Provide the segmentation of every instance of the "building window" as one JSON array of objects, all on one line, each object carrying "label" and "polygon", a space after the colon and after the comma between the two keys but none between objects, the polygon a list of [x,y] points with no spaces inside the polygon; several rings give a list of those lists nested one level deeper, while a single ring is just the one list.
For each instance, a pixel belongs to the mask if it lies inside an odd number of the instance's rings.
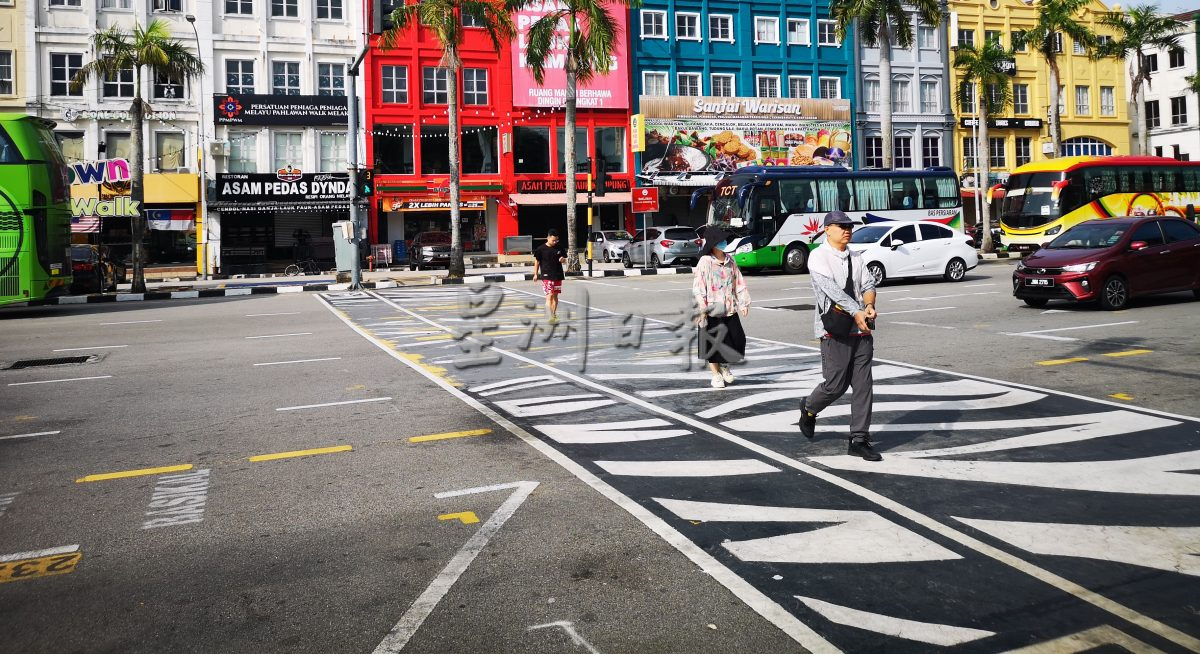
[{"label": "building window", "polygon": [[1054,40],[1053,51],[1056,53],[1063,53],[1063,36],[1061,32],[1056,32],[1054,35]]},{"label": "building window", "polygon": [[594,134],[594,156],[598,166],[602,159],[607,172],[625,172],[625,154],[626,150],[625,137],[625,129],[621,127],[597,127]]},{"label": "building window", "polygon": [[645,95],[658,96],[665,96],[669,95],[667,81],[667,73],[663,72],[643,72],[643,92]]},{"label": "building window", "polygon": [[1115,94],[1114,87],[1100,86],[1100,112],[1102,116],[1116,116]]},{"label": "building window", "polygon": [[976,153],[976,140],[971,137],[962,137],[963,167],[965,169],[973,169],[978,167],[978,163]]},{"label": "building window", "polygon": [[13,94],[15,86],[14,79],[13,51],[0,51],[0,94]]},{"label": "building window", "polygon": [[232,131],[229,135],[230,151],[228,161],[228,173],[257,173],[257,134],[251,132],[241,133]]},{"label": "building window", "polygon": [[936,81],[921,81],[921,112],[927,114],[937,114],[940,110],[939,103],[938,84]]},{"label": "building window", "polygon": [[775,44],[779,44],[779,27],[778,18],[755,16],[755,43]]},{"label": "building window", "polygon": [[55,132],[55,137],[58,143],[64,159],[68,162],[84,161],[88,158],[84,151],[84,132]]},{"label": "building window", "polygon": [[316,5],[318,19],[335,20],[342,20],[343,16],[343,11],[342,0],[317,0]]},{"label": "building window", "polygon": [[997,46],[1001,46],[1001,32],[993,30],[985,30],[985,43],[991,43]]},{"label": "building window", "polygon": [[183,132],[155,132],[155,151],[156,155],[155,168],[158,172],[175,172],[185,167],[184,163],[185,157],[185,141]]},{"label": "building window", "polygon": [[877,80],[865,80],[864,85],[864,99],[866,111],[874,113],[879,112],[880,106],[880,82]]},{"label": "building window", "polygon": [[388,174],[411,175],[415,173],[414,136],[413,124],[393,125],[377,124],[372,132],[374,145],[374,167],[377,173]]},{"label": "building window", "polygon": [[1179,48],[1171,48],[1168,54],[1169,64],[1169,68],[1179,68],[1185,66],[1185,54],[1183,49]]},{"label": "building window", "polygon": [[699,14],[691,13],[676,13],[676,39],[681,40],[701,40],[699,25],[700,18]]},{"label": "building window", "polygon": [[253,15],[253,0],[224,0],[224,13],[228,15]]},{"label": "building window", "polygon": [[678,96],[701,96],[701,73],[678,73],[677,79]]},{"label": "building window", "polygon": [[711,95],[718,97],[734,97],[734,75],[730,74],[712,74],[710,79],[711,87]]},{"label": "building window", "polygon": [[461,25],[466,28],[484,28],[485,24],[474,16],[466,12],[461,12],[460,19],[461,17]]},{"label": "building window", "polygon": [[941,165],[940,145],[941,137],[935,137],[925,136],[923,139],[923,166],[937,166]]},{"label": "building window", "polygon": [[1164,153],[1164,149],[1163,146],[1154,146],[1154,156],[1158,157],[1162,157]]},{"label": "building window", "polygon": [[272,17],[298,17],[298,0],[271,0],[271,13]]},{"label": "building window", "polygon": [[881,137],[866,137],[864,140],[864,166],[869,169],[873,168],[878,169],[883,167],[883,150]]},{"label": "building window", "polygon": [[[441,67],[424,67],[422,84],[423,96],[423,103],[437,105],[449,105],[449,69]],[[421,149],[424,151],[424,144]]]},{"label": "building window", "polygon": [[787,43],[790,45],[810,45],[810,40],[809,21],[805,19],[788,19],[787,24]]},{"label": "building window", "polygon": [[1032,162],[1031,151],[1032,153],[1032,139],[1029,137],[1016,137],[1015,144],[1015,165],[1019,167]]},{"label": "building window", "polygon": [[913,168],[911,137],[905,136],[896,136],[894,140],[893,157],[894,155],[894,168],[901,169]]},{"label": "building window", "polygon": [[810,94],[811,78],[807,76],[789,76],[789,97],[793,98],[806,99],[811,97]]},{"label": "building window", "polygon": [[50,57],[51,65],[51,96],[82,96],[82,89],[72,91],[70,87],[71,81],[78,72],[82,66],[82,54],[74,54],[52,53]]},{"label": "building window", "polygon": [[488,70],[481,68],[464,68],[463,73],[463,105],[485,105],[489,104]]},{"label": "building window", "polygon": [[398,66],[386,65],[381,67],[381,73],[383,97],[383,102],[387,103],[404,104],[408,103],[408,83],[406,66]]},{"label": "building window", "polygon": [[912,108],[911,105],[911,93],[909,80],[892,80],[892,111],[898,113],[910,113]]},{"label": "building window", "polygon": [[480,126],[468,126],[461,137],[462,165],[462,173],[467,174],[498,174],[498,128],[494,126]]},{"label": "building window", "polygon": [[1087,50],[1085,44],[1078,40],[1073,40],[1073,54],[1078,55],[1087,55]]},{"label": "building window", "polygon": [[1075,111],[1076,115],[1090,115],[1090,88],[1087,86],[1075,86]]},{"label": "building window", "polygon": [[958,29],[958,42],[961,47],[974,47],[975,43],[974,34],[974,30],[968,29]]},{"label": "building window", "polygon": [[110,75],[105,75],[103,83],[102,92],[103,97],[108,98],[132,98],[134,95],[134,72],[132,67],[128,67]]},{"label": "building window", "polygon": [[976,86],[974,83],[964,82],[962,85],[962,93],[960,98],[961,110],[963,113],[976,114]]},{"label": "building window", "polygon": [[1145,56],[1146,68],[1149,73],[1153,73],[1158,71],[1158,59],[1157,54],[1151,54]]},{"label": "building window", "polygon": [[775,98],[779,97],[779,87],[780,79],[778,76],[764,75],[756,75],[756,93],[758,97],[762,97]]},{"label": "building window", "polygon": [[[588,130],[585,128],[577,128],[575,134],[575,156],[577,164],[583,162],[589,158]],[[557,140],[557,172],[561,174],[565,172],[565,128],[559,127],[556,132]]]},{"label": "building window", "polygon": [[[132,0],[101,0],[101,9],[122,9],[127,10],[132,8]],[[5,5],[13,6],[13,2],[10,0],[6,2],[0,2],[0,6]]]},{"label": "building window", "polygon": [[49,0],[49,7],[81,7],[81,0]]},{"label": "building window", "polygon": [[1028,84],[1014,84],[1012,88],[1013,104],[1014,113],[1019,114],[1029,114],[1029,109]]},{"label": "building window", "polygon": [[1060,156],[1111,156],[1112,152],[1111,146],[1103,141],[1090,137],[1076,137],[1062,141]]},{"label": "building window", "polygon": [[937,49],[937,33],[935,27],[922,25],[918,27],[918,48],[923,49]]},{"label": "building window", "polygon": [[345,96],[345,64],[318,63],[318,95],[323,96]]},{"label": "building window", "polygon": [[643,10],[641,13],[641,38],[652,38],[667,39],[665,24],[666,16],[666,12],[660,11]]},{"label": "building window", "polygon": [[1145,112],[1144,110],[1147,128],[1155,128],[1160,127],[1161,124],[1159,100],[1145,101]]},{"label": "building window", "polygon": [[284,169],[291,167],[299,168],[303,165],[302,148],[303,133],[297,132],[276,132],[274,136],[274,143],[273,164],[275,170]]},{"label": "building window", "polygon": [[420,170],[422,175],[439,174],[448,174],[450,170],[448,147],[449,130],[447,125],[421,125],[418,139],[421,159]]},{"label": "building window", "polygon": [[1065,114],[1066,112],[1065,90],[1065,86],[1060,86],[1058,90],[1058,111],[1060,115]]},{"label": "building window", "polygon": [[319,137],[319,172],[341,172],[348,169],[346,132],[320,132]]},{"label": "building window", "polygon": [[836,99],[841,98],[840,85],[840,78],[826,77],[821,77],[819,80],[819,97],[823,99]]},{"label": "building window", "polygon": [[523,127],[519,126],[513,128],[514,156],[514,171],[518,174],[543,174],[550,173],[550,158],[549,127]]},{"label": "building window", "polygon": [[181,99],[185,98],[184,88],[182,78],[159,73],[155,75],[152,93],[152,97],[156,99]]},{"label": "building window", "polygon": [[840,42],[837,35],[837,25],[836,21],[830,20],[818,20],[818,45],[825,46],[840,46]]},{"label": "building window", "polygon": [[279,95],[300,95],[300,62],[287,62],[277,61],[272,63],[272,94]]},{"label": "building window", "polygon": [[1012,41],[1013,45],[1013,52],[1027,52],[1027,43],[1024,41],[1026,32],[1021,30],[1013,31]]},{"label": "building window", "polygon": [[1178,97],[1170,98],[1171,108],[1171,123],[1173,126],[1186,125],[1188,121],[1187,112],[1186,96],[1184,97]]},{"label": "building window", "polygon": [[254,68],[254,60],[226,60],[226,92],[230,94],[251,94],[255,93]]},{"label": "building window", "polygon": [[1005,145],[1005,138],[1000,137],[996,138],[989,138],[989,162],[992,169],[1002,168],[1006,168]]},{"label": "building window", "polygon": [[709,39],[712,41],[733,42],[734,38],[732,30],[732,16],[728,15],[719,15],[713,14],[709,16]]},{"label": "building window", "polygon": [[154,0],[153,7],[154,11],[163,12],[180,12],[182,9],[182,0]]}]

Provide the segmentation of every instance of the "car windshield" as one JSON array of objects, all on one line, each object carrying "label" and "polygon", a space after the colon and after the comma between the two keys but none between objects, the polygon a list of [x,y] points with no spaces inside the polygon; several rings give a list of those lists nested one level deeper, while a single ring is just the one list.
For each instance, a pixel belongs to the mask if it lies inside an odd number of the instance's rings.
[{"label": "car windshield", "polygon": [[1053,221],[1060,217],[1060,203],[1054,192],[1054,185],[1062,179],[1062,173],[1058,172],[1037,173],[1013,175],[1008,181],[1001,209],[1002,221],[1010,227],[1021,228],[1033,228]]},{"label": "car windshield", "polygon": [[890,231],[891,227],[881,226],[869,226],[858,229],[852,233],[850,243],[874,243],[878,241]]},{"label": "car windshield", "polygon": [[1087,249],[1108,248],[1118,243],[1129,227],[1124,224],[1102,224],[1082,224],[1068,230],[1049,243],[1047,249]]},{"label": "car windshield", "polygon": [[427,232],[420,235],[420,242],[427,245],[438,244],[446,244],[450,243],[450,233],[432,232]]},{"label": "car windshield", "polygon": [[687,240],[696,239],[697,237],[695,230],[691,228],[673,228],[665,230],[664,238],[675,240]]},{"label": "car windshield", "polygon": [[630,240],[631,236],[628,232],[621,230],[623,231],[608,231],[604,232],[605,237],[610,240]]}]

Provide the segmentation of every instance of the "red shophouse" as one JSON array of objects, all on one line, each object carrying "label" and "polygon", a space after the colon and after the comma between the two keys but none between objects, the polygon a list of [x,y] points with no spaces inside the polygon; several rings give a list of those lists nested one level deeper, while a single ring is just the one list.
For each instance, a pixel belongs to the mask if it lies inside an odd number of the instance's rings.
[{"label": "red shophouse", "polygon": [[[520,36],[496,52],[485,31],[467,26],[461,51],[460,96],[461,208],[464,250],[479,253],[503,253],[507,237],[520,235],[542,240],[550,228],[566,231],[564,156],[563,71],[548,64],[544,86],[538,87],[523,64],[524,32],[539,12],[521,12],[514,16]],[[381,50],[376,36],[364,61],[366,146],[367,161],[375,170],[375,195],[370,214],[369,236],[374,243],[410,242],[419,231],[449,231],[447,105],[454,97],[447,85],[448,76],[440,69],[441,45],[427,29],[411,28],[394,49]],[[594,229],[633,229],[630,196],[633,157],[629,149],[630,85],[625,31],[612,73],[579,90],[576,159],[603,160],[610,174],[604,198],[595,198]],[[583,249],[587,230],[586,193],[578,193],[578,244]],[[386,16],[390,4],[372,1],[369,19]],[[624,30],[628,12],[614,7],[616,16]],[[372,23],[376,35],[388,24],[377,18]],[[577,189],[584,191],[586,175],[577,177]]]}]

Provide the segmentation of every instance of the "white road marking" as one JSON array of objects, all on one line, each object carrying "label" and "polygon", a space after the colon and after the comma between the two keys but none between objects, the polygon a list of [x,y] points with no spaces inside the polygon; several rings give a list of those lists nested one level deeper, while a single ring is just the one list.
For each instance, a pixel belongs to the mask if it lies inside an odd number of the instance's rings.
[{"label": "white road marking", "polygon": [[1080,340],[1076,338],[1039,334],[1002,333],[1002,335],[1017,336],[1064,342],[1072,342]]},{"label": "white road marking", "polygon": [[497,401],[496,404],[512,415],[520,417],[533,417],[580,411],[616,404],[616,402],[600,394],[578,394],[547,397],[521,398],[523,399]]},{"label": "white road marking", "polygon": [[273,362],[267,362],[252,364],[256,367],[261,366],[268,366],[292,364],[314,362],[318,362],[340,360],[342,357],[329,357],[327,358],[322,358]]},{"label": "white road marking", "polygon": [[156,319],[152,320],[139,320],[131,321],[113,322],[99,323],[100,326],[105,326],[120,325],[131,324],[154,323],[163,322],[163,319]]},{"label": "white road marking", "polygon": [[1052,640],[1007,651],[1006,654],[1061,654],[1065,652],[1085,652],[1103,650],[1108,645],[1116,645],[1120,649],[1133,654],[1161,654],[1161,650],[1151,646],[1109,625],[1104,625]]},{"label": "white road marking", "polygon": [[880,312],[880,316],[885,317],[893,315],[922,312],[948,310],[956,309],[956,307],[949,306],[945,307],[940,307],[897,311],[892,311]]},{"label": "white road marking", "polygon": [[276,411],[287,411],[336,406],[387,401],[394,399],[389,396],[383,397],[355,400],[317,404],[286,407],[277,408]]},{"label": "white road marking", "polygon": [[245,317],[262,317],[273,316],[294,315],[298,315],[302,312],[288,312],[270,313],[250,314],[246,314]]},{"label": "white road marking", "polygon": [[244,338],[248,340],[257,339],[264,339],[295,336],[312,335],[312,332],[305,332],[303,333],[294,333],[278,334],[270,335],[250,336]]},{"label": "white road marking", "polygon": [[9,383],[8,386],[15,386],[41,384],[90,380],[107,379],[113,377],[110,375],[105,375],[101,376],[97,376],[78,378],[73,378],[50,380],[12,383]]},{"label": "white road marking", "polygon": [[561,628],[570,638],[574,645],[585,648],[589,654],[599,654],[601,653],[576,631],[573,623],[568,621],[557,621],[544,624],[527,627],[527,631],[532,631],[550,628]]},{"label": "white road marking", "polygon": [[55,352],[80,351],[100,349],[111,349],[128,347],[128,345],[108,345],[106,346],[93,346],[89,347],[67,348],[52,350]]},{"label": "white road marking", "polygon": [[437,605],[491,539],[540,484],[535,481],[524,481],[508,484],[456,491],[449,494],[439,494],[434,497],[453,497],[508,488],[514,488],[512,493],[473,536],[462,546],[447,565],[428,587],[414,602],[376,648],[373,654],[396,654],[402,650]]},{"label": "white road marking", "polygon": [[56,435],[62,432],[57,430],[55,431],[49,431],[14,435],[0,436],[0,440],[4,440],[25,438],[29,438],[48,435]]},{"label": "white road marking", "polygon": [[672,423],[659,419],[581,424],[535,425],[536,429],[557,442],[565,444],[587,444],[639,442],[685,436],[694,433],[686,429],[649,429],[660,427],[670,427]]},{"label": "white road marking", "polygon": [[565,383],[560,379],[550,375],[517,378],[474,387],[468,390],[485,397],[550,385],[557,385]]},{"label": "white road marking", "polygon": [[929,328],[935,328],[951,330],[957,329],[956,327],[950,326],[929,324],[927,323],[912,322],[898,321],[890,321],[891,324],[910,326],[915,326]]},{"label": "white road marking", "polygon": [[758,459],[737,459],[733,460],[689,460],[637,461],[593,461],[597,465],[612,475],[647,477],[715,477],[749,475],[779,472],[781,470]]},{"label": "white road marking", "polygon": [[994,283],[980,283],[978,284],[965,285],[960,288],[966,288],[985,287],[997,285]]},{"label": "white road marking", "polygon": [[974,641],[995,635],[995,632],[976,629],[916,621],[867,612],[803,596],[794,596],[809,608],[832,622],[908,640],[946,647]]},{"label": "white road marking", "polygon": [[209,469],[202,469],[179,474],[159,476],[146,513],[147,519],[141,525],[142,530],[163,527],[198,523],[203,520],[210,482]]},{"label": "white road marking", "polygon": [[4,555],[0,555],[0,563],[51,556],[75,552],[79,550],[79,545],[75,545],[63,546],[38,550],[14,553]]},{"label": "white road marking", "polygon": [[1005,333],[1005,335],[1025,336],[1037,334],[1043,334],[1066,331],[1085,329],[1099,328],[1132,324],[1136,324],[1140,321],[1123,321],[1121,322],[1088,325],[1029,331],[1016,333]]},{"label": "white road marking", "polygon": [[797,296],[795,297],[767,298],[753,300],[757,302],[790,301],[795,300],[811,300],[815,298],[812,296]]},{"label": "white road marking", "polygon": [[1,518],[8,508],[19,494],[19,492],[11,492],[9,493],[0,494],[0,516]]},{"label": "white road marking", "polygon": [[984,291],[986,292],[963,293],[940,295],[935,296],[915,297],[911,296],[898,298],[889,298],[889,301],[922,301],[948,299],[953,298],[985,295],[996,294],[1000,293],[997,291]]}]

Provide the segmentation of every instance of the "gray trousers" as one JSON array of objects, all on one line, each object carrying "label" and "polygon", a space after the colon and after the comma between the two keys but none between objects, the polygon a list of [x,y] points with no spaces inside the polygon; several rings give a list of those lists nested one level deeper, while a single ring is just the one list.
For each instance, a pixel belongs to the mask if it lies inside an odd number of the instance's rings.
[{"label": "gray trousers", "polygon": [[872,363],[873,359],[873,336],[850,335],[845,337],[827,336],[821,340],[823,382],[814,389],[805,402],[806,409],[816,415],[842,396],[852,386],[850,434],[852,440],[866,438],[869,434],[872,419],[873,393]]}]

